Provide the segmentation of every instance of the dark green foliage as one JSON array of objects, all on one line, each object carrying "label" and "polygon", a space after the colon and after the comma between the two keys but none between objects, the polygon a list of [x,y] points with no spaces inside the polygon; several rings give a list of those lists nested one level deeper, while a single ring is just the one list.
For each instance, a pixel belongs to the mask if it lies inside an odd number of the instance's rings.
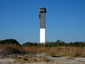
[{"label": "dark green foliage", "polygon": [[46,42],[45,45],[45,47],[51,47],[51,43],[50,42]]},{"label": "dark green foliage", "polygon": [[36,43],[32,43],[28,42],[23,44],[22,46],[27,46],[31,47],[29,46],[34,47],[44,47],[42,46],[46,47],[50,47],[63,46],[72,46],[81,47],[79,46],[84,47],[85,46],[85,42],[75,42],[65,43],[65,42],[58,39],[56,42],[47,42],[44,44]]},{"label": "dark green foliage", "polygon": [[27,42],[22,45],[24,46],[32,46],[32,44],[33,43]]},{"label": "dark green foliage", "polygon": [[45,47],[50,47],[61,46],[65,46],[65,42],[58,39],[56,42],[46,42]]},{"label": "dark green foliage", "polygon": [[[81,47],[79,46],[84,47],[85,46],[85,42],[75,42],[65,43],[65,42],[58,39],[56,42],[46,42],[45,44],[35,43],[27,42],[23,44],[22,45],[22,46],[35,47],[50,47],[63,46],[72,46]],[[15,39],[14,39],[5,39],[7,40],[2,40],[1,39],[0,44],[12,44],[15,45],[13,44],[20,45]]]},{"label": "dark green foliage", "polygon": [[22,45],[24,46],[28,46],[31,47],[29,46],[33,47],[37,47],[39,45],[36,43],[27,42]]},{"label": "dark green foliage", "polygon": [[15,45],[13,44],[20,45],[15,39],[14,39],[5,39],[7,40],[2,40],[1,39],[0,44],[12,44]]}]

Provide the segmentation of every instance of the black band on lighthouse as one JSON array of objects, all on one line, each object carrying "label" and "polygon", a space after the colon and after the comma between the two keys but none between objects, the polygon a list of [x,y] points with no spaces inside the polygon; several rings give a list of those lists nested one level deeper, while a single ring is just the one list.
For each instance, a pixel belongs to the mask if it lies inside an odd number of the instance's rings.
[{"label": "black band on lighthouse", "polygon": [[45,18],[46,8],[43,8],[43,7],[39,9],[39,13],[40,23],[40,28],[45,28]]},{"label": "black band on lighthouse", "polygon": [[45,13],[40,13],[40,28],[45,28]]}]

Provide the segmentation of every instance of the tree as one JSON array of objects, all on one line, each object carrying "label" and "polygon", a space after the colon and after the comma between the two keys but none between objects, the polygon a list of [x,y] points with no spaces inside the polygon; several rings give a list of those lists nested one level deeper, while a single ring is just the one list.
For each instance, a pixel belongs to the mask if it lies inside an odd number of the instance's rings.
[{"label": "tree", "polygon": [[1,39],[0,44],[12,44],[15,45],[13,44],[20,45],[18,41],[17,43],[17,40],[13,39],[5,39],[7,40],[2,40]]}]

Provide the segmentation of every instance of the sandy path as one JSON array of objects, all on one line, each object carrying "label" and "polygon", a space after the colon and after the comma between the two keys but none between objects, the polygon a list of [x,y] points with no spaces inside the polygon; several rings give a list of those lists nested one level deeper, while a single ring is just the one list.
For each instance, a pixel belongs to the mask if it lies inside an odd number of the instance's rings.
[{"label": "sandy path", "polygon": [[12,63],[17,60],[14,59],[10,59],[4,58],[0,58],[0,64],[85,64],[85,58],[79,57],[80,58],[73,57],[75,58],[65,57],[54,57],[56,58],[50,57],[46,57],[51,60],[53,61],[51,62],[47,62],[49,63],[43,62],[35,62],[31,63],[33,62],[29,63]]}]

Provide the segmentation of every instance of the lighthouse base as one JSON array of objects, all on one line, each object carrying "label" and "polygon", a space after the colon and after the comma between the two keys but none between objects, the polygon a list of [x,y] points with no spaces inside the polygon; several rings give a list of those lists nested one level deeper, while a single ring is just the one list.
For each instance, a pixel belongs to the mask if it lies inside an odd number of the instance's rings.
[{"label": "lighthouse base", "polygon": [[45,28],[40,28],[40,43],[44,44],[45,42]]}]

